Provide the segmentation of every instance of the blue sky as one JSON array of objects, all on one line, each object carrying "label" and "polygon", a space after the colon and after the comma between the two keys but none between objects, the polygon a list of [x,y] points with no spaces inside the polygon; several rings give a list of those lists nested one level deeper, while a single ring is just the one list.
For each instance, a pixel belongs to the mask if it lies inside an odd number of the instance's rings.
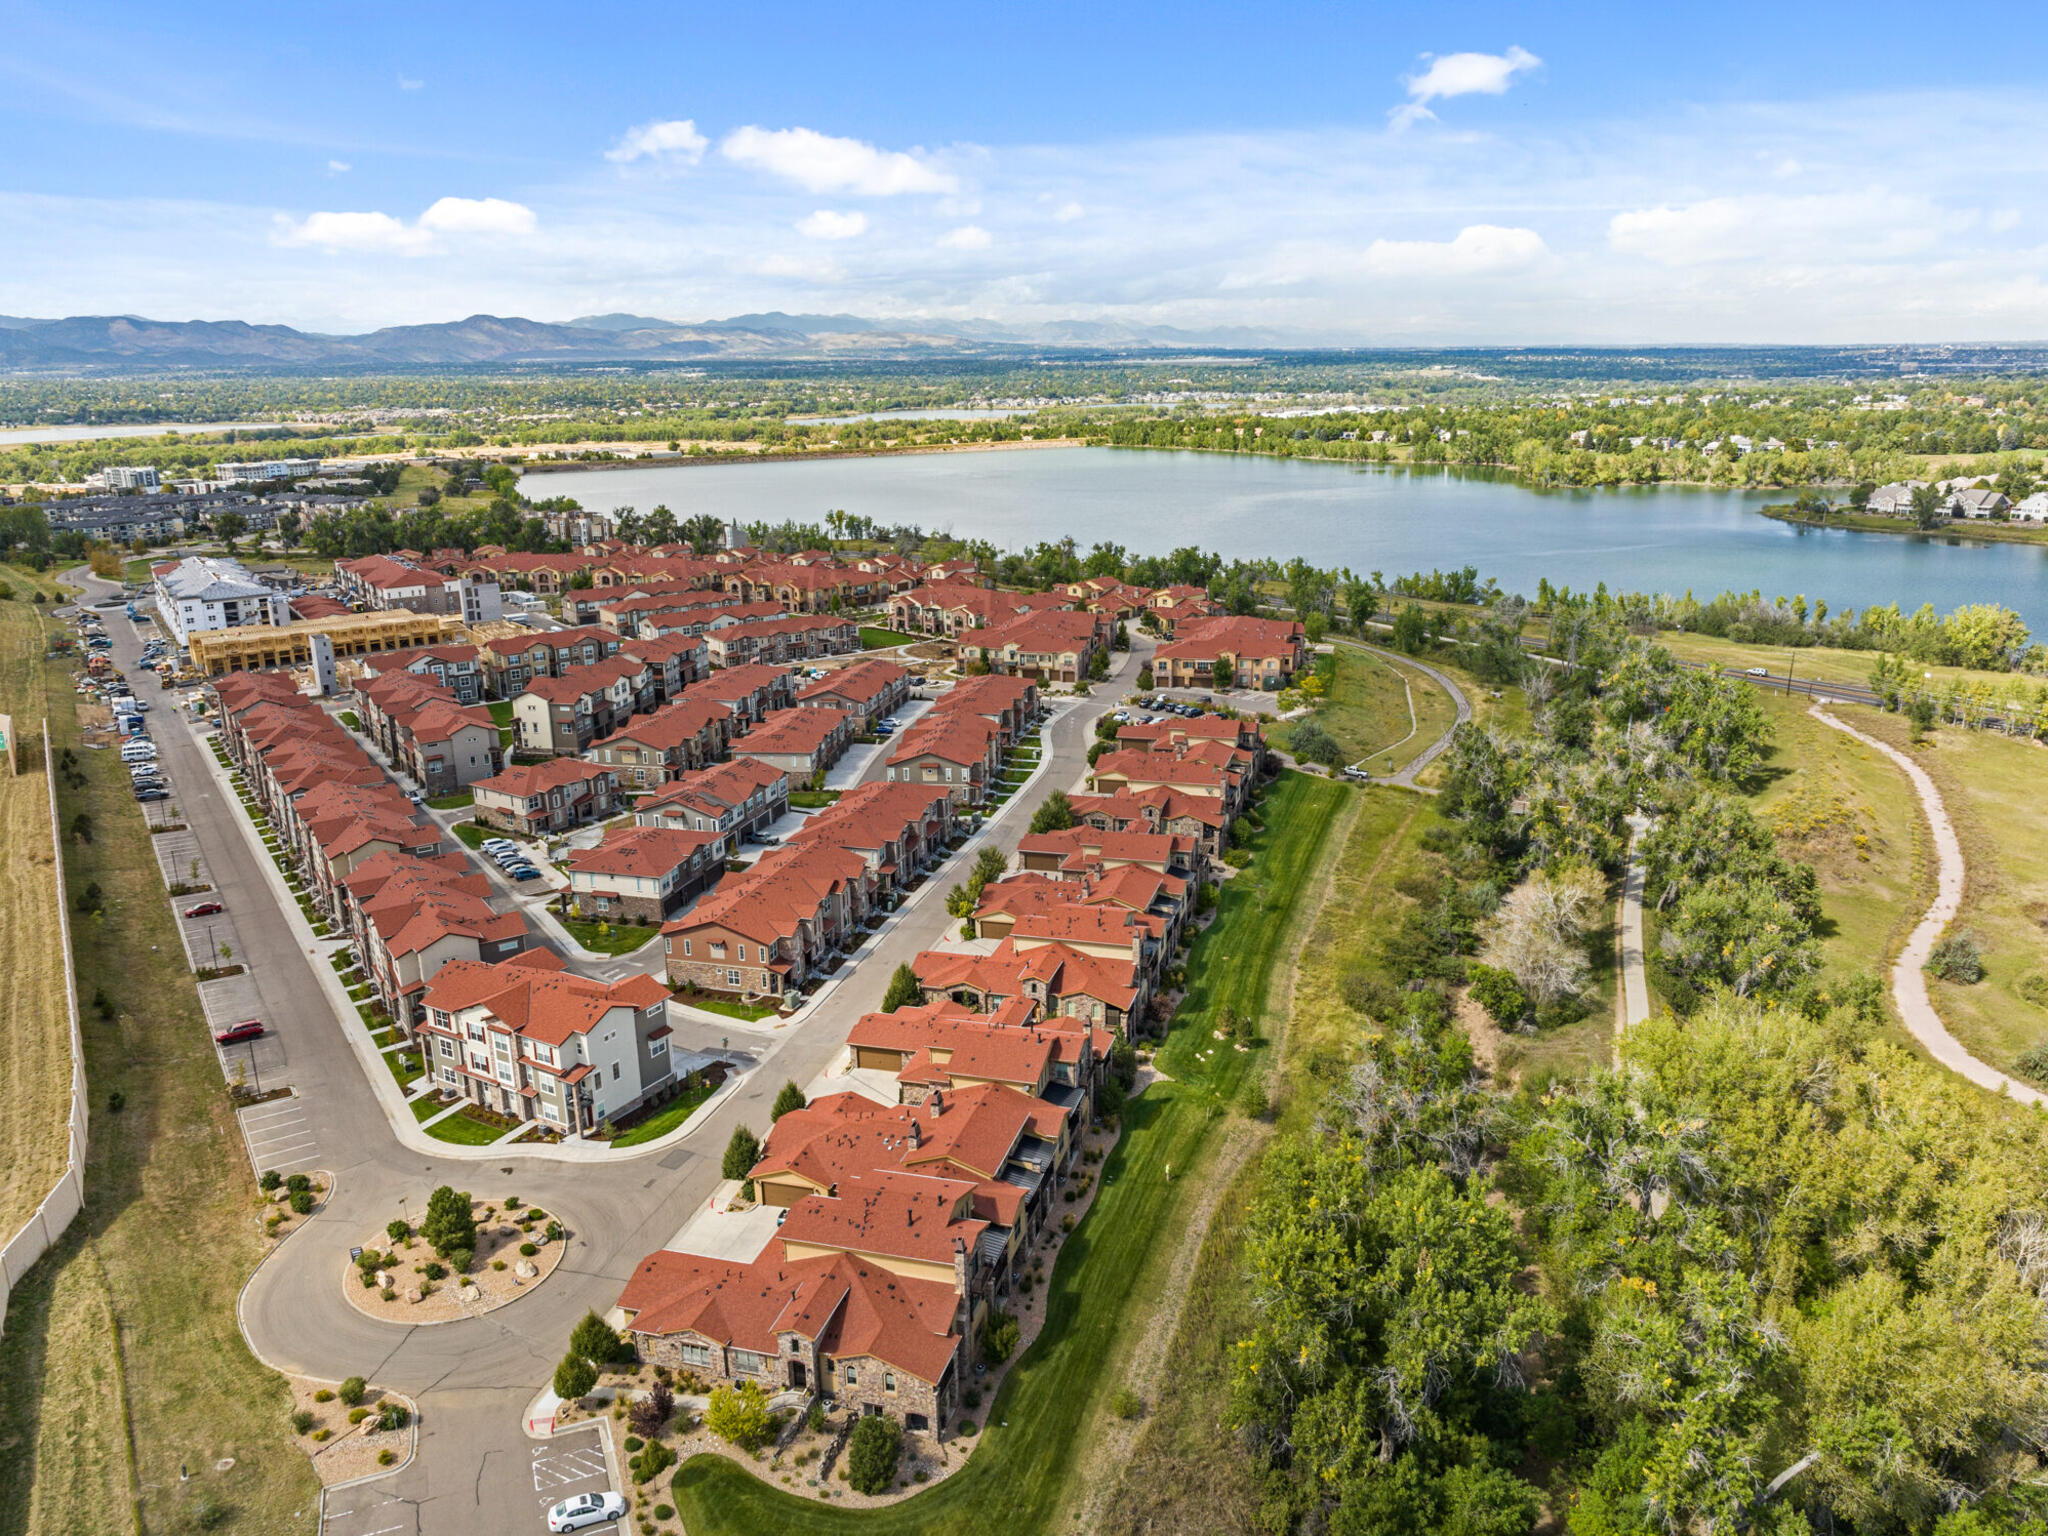
[{"label": "blue sky", "polygon": [[689,320],[766,307],[903,317],[1092,318],[1190,326],[1251,325],[1309,338],[1364,342],[1967,340],[2048,337],[2041,11],[2017,4],[1660,7],[1346,4],[731,5],[42,5],[0,0],[0,313],[124,312],[356,329],[495,311],[552,319],[615,308]]}]

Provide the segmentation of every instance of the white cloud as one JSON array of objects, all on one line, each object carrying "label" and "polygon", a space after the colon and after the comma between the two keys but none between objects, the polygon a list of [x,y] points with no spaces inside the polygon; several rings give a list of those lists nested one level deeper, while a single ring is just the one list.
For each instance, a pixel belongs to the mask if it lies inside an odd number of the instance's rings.
[{"label": "white cloud", "polygon": [[644,158],[653,158],[673,163],[694,165],[700,162],[709,146],[709,140],[697,130],[694,121],[685,119],[648,122],[629,130],[605,154],[606,159],[619,163],[628,163]]},{"label": "white cloud", "polygon": [[425,84],[424,80],[400,76],[396,82],[399,89],[410,92],[421,90]]},{"label": "white cloud", "polygon": [[796,230],[808,238],[822,240],[840,240],[854,238],[866,233],[869,227],[868,215],[858,211],[818,210],[795,223]]},{"label": "white cloud", "polygon": [[427,208],[418,221],[419,228],[428,232],[464,235],[522,235],[532,233],[538,224],[534,212],[523,204],[495,198],[471,199],[443,197]]},{"label": "white cloud", "polygon": [[273,224],[272,243],[289,247],[316,247],[332,251],[354,251],[417,255],[434,248],[437,236],[498,236],[530,234],[538,225],[532,210],[518,203],[493,198],[473,199],[445,197],[434,202],[412,225],[384,212],[318,211],[297,222],[281,215]]},{"label": "white cloud", "polygon": [[1422,55],[1428,67],[1404,79],[1410,101],[1390,112],[1390,121],[1398,129],[1434,116],[1427,104],[1433,101],[1471,94],[1499,95],[1505,93],[1516,76],[1541,65],[1541,58],[1516,44],[1502,54],[1464,52],[1442,55]]},{"label": "white cloud", "polygon": [[987,229],[974,225],[964,225],[949,231],[936,242],[942,248],[967,251],[987,250],[993,243],[993,237]]},{"label": "white cloud", "polygon": [[346,174],[353,167],[347,162],[336,159],[330,159],[327,163],[327,170],[330,175]]},{"label": "white cloud", "polygon": [[431,244],[431,235],[383,212],[314,212],[298,223],[281,216],[273,234],[274,243],[286,246],[316,246],[335,251],[376,251],[415,255]]},{"label": "white cloud", "polygon": [[1081,203],[1069,201],[1057,207],[1052,215],[1056,222],[1068,223],[1084,218],[1086,210]]},{"label": "white cloud", "polygon": [[958,179],[914,154],[884,150],[854,139],[830,136],[807,128],[772,130],[749,126],[732,131],[719,146],[722,155],[733,162],[792,181],[814,193],[839,192],[871,196],[923,193],[944,194],[958,190]]},{"label": "white cloud", "polygon": [[1480,224],[1467,226],[1448,242],[1375,240],[1366,248],[1361,260],[1362,267],[1374,276],[1400,277],[1471,276],[1524,269],[1548,253],[1544,240],[1536,231],[1526,228]]},{"label": "white cloud", "polygon": [[1806,195],[1741,194],[1623,212],[1609,220],[1608,242],[1617,251],[1670,266],[1771,259],[1783,261],[1820,257],[1889,258],[1926,250],[1943,227],[1955,228],[1956,215],[1944,214],[1925,199],[1880,190]]}]

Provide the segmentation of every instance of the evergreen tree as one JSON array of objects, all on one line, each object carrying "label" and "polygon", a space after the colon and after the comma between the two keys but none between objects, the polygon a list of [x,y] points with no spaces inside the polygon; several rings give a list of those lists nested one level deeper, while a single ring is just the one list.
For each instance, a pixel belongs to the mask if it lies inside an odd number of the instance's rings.
[{"label": "evergreen tree", "polygon": [[778,1120],[783,1116],[793,1111],[805,1107],[807,1100],[793,1081],[786,1081],[774,1100],[771,1112],[772,1118]]}]

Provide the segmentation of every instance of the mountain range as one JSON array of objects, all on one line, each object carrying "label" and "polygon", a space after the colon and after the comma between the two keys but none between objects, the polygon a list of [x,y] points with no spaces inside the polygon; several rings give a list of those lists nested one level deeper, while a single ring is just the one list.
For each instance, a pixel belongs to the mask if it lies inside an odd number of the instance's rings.
[{"label": "mountain range", "polygon": [[554,322],[479,314],[453,322],[388,327],[360,335],[333,335],[241,321],[163,321],[128,315],[46,319],[0,316],[0,371],[49,372],[200,368],[299,369],[403,367],[560,362],[870,359],[985,355],[1040,348],[1135,349],[1274,346],[1275,336],[1238,327],[1205,332],[1071,320],[1017,327],[993,321],[881,320],[849,315],[808,315],[766,311],[695,323],[615,312]]}]

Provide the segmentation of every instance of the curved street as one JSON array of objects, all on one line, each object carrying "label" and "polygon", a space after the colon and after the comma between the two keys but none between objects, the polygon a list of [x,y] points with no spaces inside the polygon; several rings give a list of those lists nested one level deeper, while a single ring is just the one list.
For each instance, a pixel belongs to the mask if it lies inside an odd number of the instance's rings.
[{"label": "curved street", "polygon": [[[839,1061],[852,1023],[879,1005],[892,971],[954,927],[942,899],[914,900],[866,943],[828,997],[779,1030],[729,1021],[732,1049],[751,1065],[737,1086],[710,1102],[683,1133],[633,1153],[571,1163],[508,1149],[481,1160],[416,1150],[401,1142],[350,1038],[358,1022],[331,1002],[327,961],[293,929],[297,914],[274,893],[275,872],[242,829],[242,808],[217,780],[206,736],[165,706],[153,731],[183,814],[238,930],[261,1011],[287,1051],[288,1076],[335,1191],[325,1208],[267,1258],[243,1288],[240,1326],[257,1356],[278,1370],[332,1381],[356,1374],[414,1397],[420,1405],[419,1454],[402,1469],[349,1491],[347,1514],[331,1509],[325,1527],[349,1536],[537,1530],[534,1462],[543,1448],[524,1433],[523,1411],[548,1381],[576,1319],[611,1306],[636,1260],[667,1243],[720,1184],[719,1159],[735,1126],[766,1130],[772,1098],[785,1080],[805,1083]],[[341,1288],[352,1266],[348,1250],[407,1208],[416,1221],[432,1188],[447,1182],[493,1200],[515,1194],[539,1203],[569,1229],[569,1249],[557,1272],[531,1296],[481,1318],[429,1326],[400,1326],[371,1320],[346,1303]],[[1039,803],[1082,777],[1095,722],[1127,690],[1153,647],[1137,637],[1092,697],[1058,702],[1044,730],[1044,766],[917,895],[950,885],[985,844],[1013,853]],[[108,622],[118,666],[133,667],[140,645],[132,625]],[[120,587],[79,570],[69,575],[90,602],[120,593]],[[725,1026],[691,1022],[699,1038],[722,1038]]]}]

